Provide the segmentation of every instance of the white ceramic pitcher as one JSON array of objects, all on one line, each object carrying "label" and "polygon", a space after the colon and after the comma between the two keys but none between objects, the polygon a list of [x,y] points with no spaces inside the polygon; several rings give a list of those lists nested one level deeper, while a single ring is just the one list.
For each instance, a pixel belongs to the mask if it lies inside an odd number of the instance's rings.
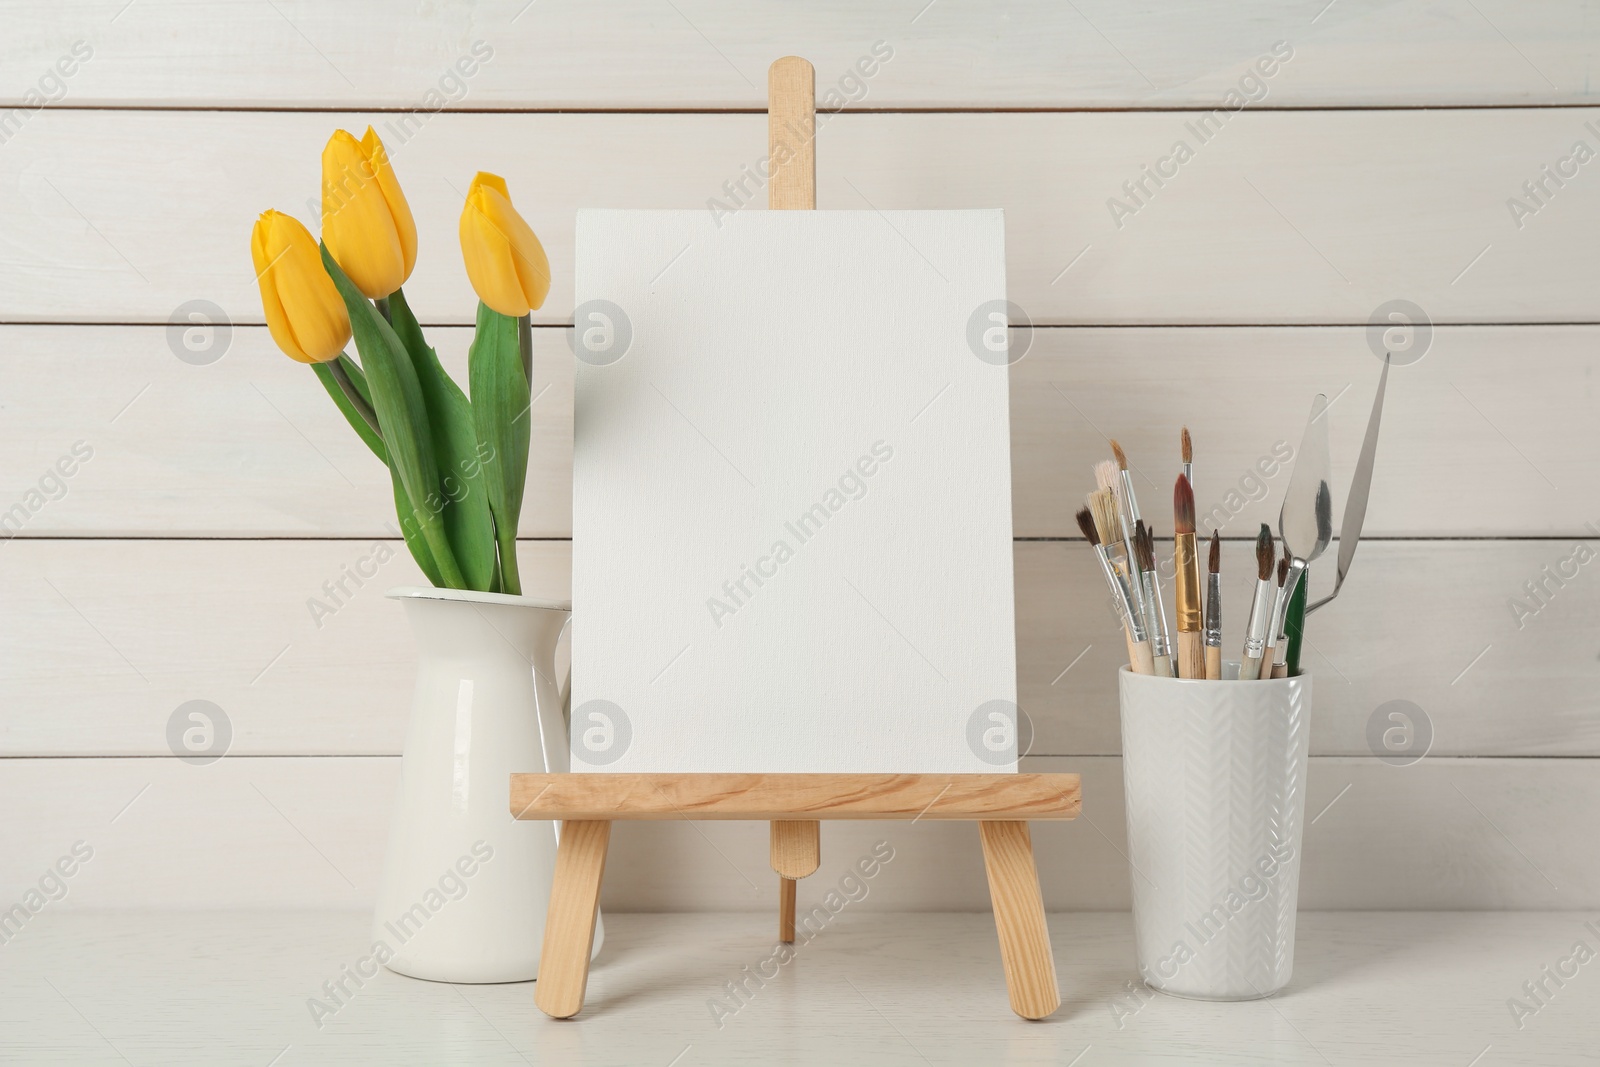
[{"label": "white ceramic pitcher", "polygon": [[[570,616],[570,604],[502,594],[408,586],[387,593],[404,604],[418,646],[419,666],[397,800],[374,921],[374,938],[389,948],[388,969],[427,980],[469,983],[525,981],[536,979],[557,847],[555,823],[514,821],[509,810],[509,778],[513,772],[566,772],[570,765],[564,709],[566,686],[556,684],[554,666],[556,643]],[[597,926],[593,952],[599,952],[604,930]]]}]

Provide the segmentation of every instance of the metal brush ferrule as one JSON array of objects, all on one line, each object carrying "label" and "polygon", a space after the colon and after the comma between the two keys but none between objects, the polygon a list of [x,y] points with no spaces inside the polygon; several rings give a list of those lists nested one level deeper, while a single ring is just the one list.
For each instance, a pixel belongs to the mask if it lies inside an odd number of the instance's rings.
[{"label": "metal brush ferrule", "polygon": [[1173,645],[1165,625],[1165,610],[1159,582],[1153,571],[1141,571],[1140,578],[1142,583],[1146,608],[1146,623],[1152,645],[1153,654],[1157,657],[1164,656],[1172,657]]},{"label": "metal brush ferrule", "polygon": [[1275,590],[1273,582],[1258,580],[1253,599],[1249,617],[1244,651],[1247,657],[1259,658],[1264,652],[1274,606],[1273,601]]},{"label": "metal brush ferrule", "polygon": [[1176,535],[1174,544],[1176,619],[1176,629],[1181,633],[1199,632],[1202,627],[1202,607],[1200,598],[1198,562],[1196,554],[1196,537],[1192,532]]},{"label": "metal brush ferrule", "polygon": [[1096,553],[1100,561],[1110,587],[1120,620],[1126,622],[1133,641],[1137,643],[1145,641],[1147,637],[1143,621],[1135,609],[1129,581],[1113,561],[1106,546],[1096,546]]},{"label": "metal brush ferrule", "polygon": [[1208,572],[1204,628],[1205,633],[1204,646],[1220,648],[1222,633],[1220,584],[1220,574]]}]

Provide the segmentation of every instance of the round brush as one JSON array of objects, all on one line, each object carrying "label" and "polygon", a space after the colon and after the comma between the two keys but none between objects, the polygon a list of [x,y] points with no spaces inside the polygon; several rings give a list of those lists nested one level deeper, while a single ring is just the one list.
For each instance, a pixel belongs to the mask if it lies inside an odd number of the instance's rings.
[{"label": "round brush", "polygon": [[1164,677],[1174,677],[1172,662],[1172,642],[1166,628],[1165,612],[1158,574],[1155,569],[1153,534],[1141,519],[1135,519],[1135,540],[1140,578],[1147,610],[1146,624],[1150,639],[1155,674]]},{"label": "round brush", "polygon": [[1275,594],[1271,625],[1269,629],[1269,642],[1264,655],[1261,674],[1263,678],[1286,677],[1286,665],[1277,659],[1277,653],[1287,647],[1286,631],[1288,611],[1292,590],[1285,586],[1290,568],[1290,561],[1286,550],[1277,565]]},{"label": "round brush", "polygon": [[1196,543],[1195,518],[1195,502],[1192,487],[1186,475],[1179,473],[1174,486],[1176,628],[1178,636],[1177,677],[1189,679],[1204,679],[1206,675],[1202,622],[1201,586]]},{"label": "round brush", "polygon": [[1221,643],[1222,633],[1220,579],[1220,535],[1215,529],[1210,539],[1204,626],[1204,632],[1206,679],[1221,680]]},{"label": "round brush", "polygon": [[1274,551],[1273,539],[1268,525],[1262,523],[1256,541],[1256,557],[1258,565],[1258,576],[1246,629],[1246,637],[1239,676],[1241,680],[1256,680],[1260,678],[1261,663],[1271,622],[1274,591],[1273,575]]}]

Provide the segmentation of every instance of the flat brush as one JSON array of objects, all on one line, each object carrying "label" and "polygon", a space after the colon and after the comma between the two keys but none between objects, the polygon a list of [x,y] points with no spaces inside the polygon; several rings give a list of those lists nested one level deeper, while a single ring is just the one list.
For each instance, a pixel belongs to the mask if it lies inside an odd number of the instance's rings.
[{"label": "flat brush", "polygon": [[1291,591],[1286,585],[1290,564],[1287,548],[1277,564],[1276,587],[1271,625],[1269,629],[1269,639],[1262,663],[1261,678],[1286,677],[1286,666],[1277,659],[1278,652],[1286,648],[1287,641],[1286,634],[1287,618]]},{"label": "flat brush", "polygon": [[1222,635],[1220,577],[1220,536],[1215,529],[1210,540],[1204,625],[1205,663],[1205,678],[1212,680],[1221,680],[1221,641]]},{"label": "flat brush", "polygon": [[1246,637],[1239,676],[1241,680],[1256,680],[1260,678],[1260,669],[1273,609],[1274,584],[1273,580],[1274,545],[1270,529],[1264,522],[1260,527],[1256,543],[1256,557],[1258,565],[1258,581],[1255,588],[1246,630]]},{"label": "flat brush", "polygon": [[1188,679],[1204,679],[1206,675],[1202,622],[1201,586],[1195,527],[1195,502],[1192,487],[1186,475],[1179,474],[1174,485],[1174,537],[1176,629],[1178,636],[1177,676]]},{"label": "flat brush", "polygon": [[1092,546],[1100,562],[1127,641],[1131,668],[1137,673],[1152,674],[1151,656],[1142,621],[1132,610],[1130,585],[1127,578],[1118,570],[1101,538],[1094,514],[1095,494],[1090,494],[1090,504],[1077,512],[1076,519],[1085,538]]},{"label": "flat brush", "polygon": [[1153,534],[1141,519],[1135,519],[1135,541],[1140,578],[1147,608],[1146,625],[1150,640],[1155,674],[1164,677],[1174,677],[1172,661],[1172,643],[1166,629],[1165,612],[1158,575],[1155,570]]}]

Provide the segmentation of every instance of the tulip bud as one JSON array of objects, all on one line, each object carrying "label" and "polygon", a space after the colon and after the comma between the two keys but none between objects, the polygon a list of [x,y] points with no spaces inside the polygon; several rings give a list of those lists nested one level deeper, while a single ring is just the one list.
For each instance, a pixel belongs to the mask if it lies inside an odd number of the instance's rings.
[{"label": "tulip bud", "polygon": [[549,263],[538,237],[512,206],[503,177],[479,171],[469,188],[459,227],[463,257],[470,282],[482,302],[496,312],[511,317],[521,317],[542,306],[551,284]]},{"label": "tulip bud", "polygon": [[320,363],[336,359],[350,339],[352,331],[345,304],[324,267],[316,241],[297,219],[270,209],[259,217],[252,231],[251,250],[266,319],[272,339],[289,357],[303,363]]},{"label": "tulip bud", "polygon": [[322,212],[323,240],[336,262],[368,299],[387,298],[404,284],[416,263],[417,239],[413,217],[376,132],[370,126],[360,141],[344,129],[334,132],[322,154],[323,180]]}]

